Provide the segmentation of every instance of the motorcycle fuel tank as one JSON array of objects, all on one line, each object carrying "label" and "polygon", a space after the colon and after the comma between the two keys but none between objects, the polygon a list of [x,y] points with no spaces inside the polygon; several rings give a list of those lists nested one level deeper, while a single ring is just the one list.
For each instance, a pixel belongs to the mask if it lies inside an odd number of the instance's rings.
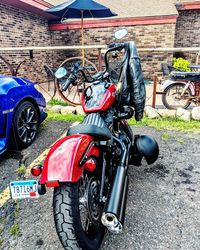
[{"label": "motorcycle fuel tank", "polygon": [[111,84],[106,82],[97,82],[97,83],[87,88],[86,89],[84,92],[82,96],[82,106],[85,113],[89,113],[101,111],[105,111],[109,109],[114,103],[116,99],[116,89],[115,84]]}]

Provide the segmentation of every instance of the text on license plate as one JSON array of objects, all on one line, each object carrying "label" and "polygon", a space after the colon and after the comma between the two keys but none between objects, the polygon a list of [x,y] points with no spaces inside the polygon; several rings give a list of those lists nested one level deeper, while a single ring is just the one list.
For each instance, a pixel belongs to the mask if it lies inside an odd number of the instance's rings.
[{"label": "text on license plate", "polygon": [[11,195],[12,199],[16,199],[31,198],[37,198],[39,197],[38,190],[38,184],[37,180],[26,180],[24,181],[16,181],[10,182],[10,187]]}]

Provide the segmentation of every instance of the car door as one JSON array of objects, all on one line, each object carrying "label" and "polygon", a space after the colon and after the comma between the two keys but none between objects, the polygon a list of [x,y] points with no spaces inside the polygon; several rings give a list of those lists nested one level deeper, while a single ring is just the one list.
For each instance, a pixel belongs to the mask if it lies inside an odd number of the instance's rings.
[{"label": "car door", "polygon": [[3,115],[3,113],[1,109],[0,110],[0,138],[4,137],[5,133],[5,115]]},{"label": "car door", "polygon": [[5,137],[6,126],[5,128],[6,125],[5,122],[6,118],[5,120],[5,115],[3,111],[3,100],[0,100],[0,138]]}]

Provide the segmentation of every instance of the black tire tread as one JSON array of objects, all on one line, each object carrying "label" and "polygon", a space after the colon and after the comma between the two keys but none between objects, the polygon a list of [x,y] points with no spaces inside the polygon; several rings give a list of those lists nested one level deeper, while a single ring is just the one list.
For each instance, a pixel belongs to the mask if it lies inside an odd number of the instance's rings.
[{"label": "black tire tread", "polygon": [[99,229],[95,239],[91,240],[87,237],[83,230],[80,216],[79,205],[79,182],[74,183],[62,183],[59,187],[54,189],[53,207],[54,211],[54,219],[58,236],[65,250],[66,249],[77,250],[81,249],[86,250],[98,250],[103,239],[105,229],[102,224]]},{"label": "black tire tread", "polygon": [[[54,204],[54,218],[58,235],[62,244],[65,249],[74,250],[78,250],[80,249],[78,241],[76,237],[76,235],[74,227],[74,223],[76,220],[76,204],[74,191],[75,191],[73,187],[75,183],[67,183],[64,185],[62,185],[58,188],[54,189],[54,198],[53,202]],[[63,189],[64,189],[65,195],[65,197],[63,193]],[[55,204],[58,203],[57,205]]]}]

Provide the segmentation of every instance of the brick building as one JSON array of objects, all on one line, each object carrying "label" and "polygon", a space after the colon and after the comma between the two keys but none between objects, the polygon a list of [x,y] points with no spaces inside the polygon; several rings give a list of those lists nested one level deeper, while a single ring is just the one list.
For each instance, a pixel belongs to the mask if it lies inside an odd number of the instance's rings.
[{"label": "brick building", "polygon": [[[119,16],[109,19],[97,19],[84,21],[85,44],[107,44],[113,41],[113,32],[120,27],[126,27],[128,31],[128,35],[125,40],[134,40],[138,48],[173,47],[199,47],[200,39],[200,1],[196,1],[154,0],[146,0],[142,1],[132,0],[123,1],[115,0],[110,1],[102,0],[97,1],[109,7]],[[62,0],[0,0],[0,11],[1,15],[0,24],[0,47],[46,46],[61,45],[80,45],[81,40],[80,21],[75,20],[67,20],[64,24],[52,22],[54,18],[43,11],[64,1]],[[46,63],[51,64],[56,67],[65,58],[72,55],[81,54],[77,51],[62,51],[58,52],[38,51],[34,53],[35,66],[28,61],[20,67],[19,73],[22,75],[30,75],[29,78],[35,81],[38,75],[42,76],[44,72],[42,66]],[[160,73],[160,63],[164,61],[170,61],[172,53],[150,53],[144,52],[140,54],[142,61],[142,66],[146,77],[151,78],[152,74]],[[14,52],[9,51],[7,52],[0,52],[12,65],[16,65],[24,59],[29,59],[29,55],[27,51]],[[89,51],[87,55],[90,58],[96,59],[97,51]],[[6,73],[6,66],[0,61],[0,72]],[[194,61],[194,55],[190,55],[190,59]]]}]

